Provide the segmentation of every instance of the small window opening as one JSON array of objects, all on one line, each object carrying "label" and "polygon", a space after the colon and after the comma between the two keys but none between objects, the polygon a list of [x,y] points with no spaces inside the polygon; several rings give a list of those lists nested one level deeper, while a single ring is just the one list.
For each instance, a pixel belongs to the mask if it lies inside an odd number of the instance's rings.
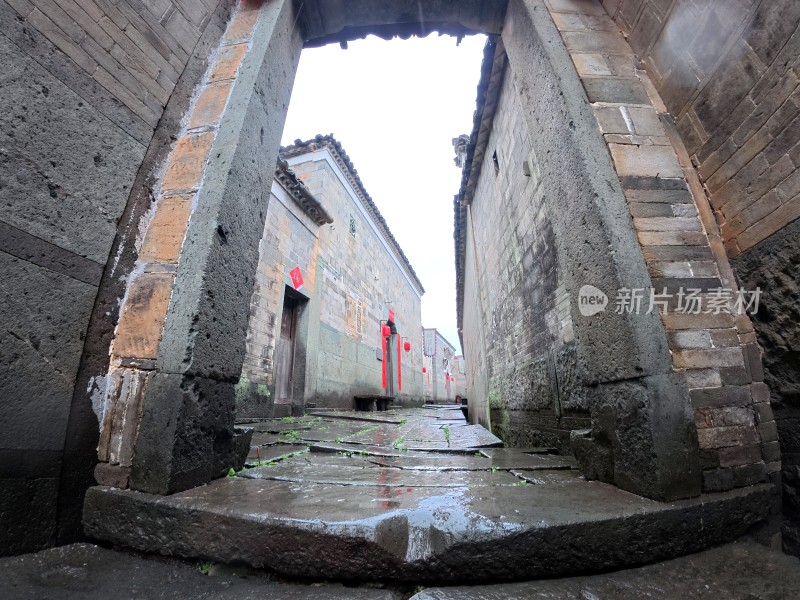
[{"label": "small window opening", "polygon": [[496,151],[495,150],[492,156],[493,166],[494,164],[495,175],[498,175],[500,171],[498,156]]},{"label": "small window opening", "polygon": [[354,216],[350,215],[349,222],[349,232],[351,236],[355,238],[356,234],[356,220]]}]

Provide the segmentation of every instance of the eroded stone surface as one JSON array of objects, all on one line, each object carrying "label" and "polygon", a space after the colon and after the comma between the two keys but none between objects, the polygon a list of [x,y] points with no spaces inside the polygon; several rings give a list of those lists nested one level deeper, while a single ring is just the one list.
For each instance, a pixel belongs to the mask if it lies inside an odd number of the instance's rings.
[{"label": "eroded stone surface", "polygon": [[657,598],[661,600],[686,600],[720,598],[732,600],[781,600],[800,597],[800,563],[797,559],[750,542],[731,544],[696,554],[640,568],[593,576],[488,586],[437,588],[427,589],[412,597],[412,600],[551,600],[595,599],[638,600],[644,598]]},{"label": "eroded stone surface", "polygon": [[[315,599],[346,600],[394,600],[397,596],[388,590],[351,588],[340,585],[319,585],[309,586],[285,584],[270,580],[266,574],[248,573],[247,578],[226,574],[215,576],[202,574],[198,564],[155,557],[146,557],[108,550],[89,544],[75,544],[36,553],[0,560],[0,597],[9,600],[106,600],[114,598],[135,598],[139,600],[170,598],[177,600],[252,600],[270,598],[293,600]],[[205,564],[211,574],[216,571],[213,565]]]}]

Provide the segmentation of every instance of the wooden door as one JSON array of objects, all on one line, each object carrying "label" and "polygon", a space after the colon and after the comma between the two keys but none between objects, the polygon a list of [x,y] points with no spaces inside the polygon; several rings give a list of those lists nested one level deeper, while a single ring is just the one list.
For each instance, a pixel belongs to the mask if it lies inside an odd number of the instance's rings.
[{"label": "wooden door", "polygon": [[275,372],[275,403],[290,403],[292,399],[293,379],[293,373],[298,305],[297,301],[287,296],[284,300],[281,322],[280,333],[276,349]]}]

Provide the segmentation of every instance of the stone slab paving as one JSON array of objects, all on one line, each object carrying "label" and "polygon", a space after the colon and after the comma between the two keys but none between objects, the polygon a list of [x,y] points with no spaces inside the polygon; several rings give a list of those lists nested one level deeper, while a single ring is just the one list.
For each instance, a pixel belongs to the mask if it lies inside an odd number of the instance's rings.
[{"label": "stone slab paving", "polygon": [[[74,544],[29,555],[0,559],[0,597],[4,600],[109,600],[114,599],[169,600],[399,600],[409,596],[414,583],[404,589],[376,589],[317,583],[304,585],[276,581],[264,573],[239,567],[179,560],[110,550],[87,544]],[[597,575],[481,586],[429,587],[412,596],[411,600],[643,600],[786,600],[800,598],[800,560],[750,542],[739,542],[653,565]]]},{"label": "stone slab paving", "polygon": [[314,411],[313,416],[317,417],[359,421],[368,422],[394,424],[400,424],[404,417],[401,412],[390,410],[391,411],[371,412],[328,411]]},{"label": "stone slab paving", "polygon": [[268,463],[276,461],[281,461],[299,453],[304,453],[308,451],[309,446],[298,444],[279,444],[275,445],[269,445],[257,447],[251,447],[251,450],[246,460],[246,466],[261,466]]},{"label": "stone slab paving", "polygon": [[86,496],[84,519],[87,534],[123,546],[190,558],[263,567],[285,576],[370,581],[481,583],[600,571],[647,563],[733,540],[768,514],[770,487],[765,485],[668,504],[647,500],[603,483],[584,481],[571,458],[541,452],[548,449],[504,449],[500,440],[478,425],[451,426],[459,410],[438,407],[397,411],[398,423],[345,419],[336,414],[261,424],[256,445],[270,457],[269,465],[247,469],[234,476],[166,497],[110,488],[93,487]]},{"label": "stone slab paving", "polygon": [[374,465],[368,467],[343,464],[335,465],[306,464],[285,461],[277,465],[249,469],[240,474],[240,477],[304,483],[336,484],[346,486],[383,486],[412,488],[427,487],[450,487],[454,488],[519,485],[521,480],[512,474],[502,471],[493,472],[489,470],[448,472],[445,478],[440,472],[401,469]]},{"label": "stone slab paving", "polygon": [[[230,574],[208,575],[202,573],[199,564],[109,550],[88,544],[75,544],[32,554],[0,559],[0,598],[5,600],[289,600],[399,600],[399,595],[387,590],[347,587],[340,585],[304,585],[280,583],[252,573],[245,577]],[[218,570],[216,566],[202,565],[213,573]]]},{"label": "stone slab paving", "polygon": [[411,600],[703,600],[794,600],[800,598],[800,560],[751,542],[740,542],[652,565],[606,574],[571,578],[485,586],[429,588],[413,596]]},{"label": "stone slab paving", "polygon": [[521,471],[532,470],[575,469],[576,477],[580,475],[574,460],[570,457],[543,455],[523,455],[517,460],[506,458],[493,459],[482,456],[450,454],[442,456],[437,454],[428,453],[422,456],[377,457],[372,461],[379,465],[407,470],[442,471],[458,471],[517,470]]}]

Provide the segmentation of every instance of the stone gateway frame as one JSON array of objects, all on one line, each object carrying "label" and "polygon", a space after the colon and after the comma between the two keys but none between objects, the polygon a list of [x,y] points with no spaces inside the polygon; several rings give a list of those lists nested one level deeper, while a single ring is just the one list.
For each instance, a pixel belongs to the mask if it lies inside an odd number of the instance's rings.
[{"label": "stone gateway frame", "polygon": [[[37,304],[29,324],[14,314],[7,346],[20,367],[4,390],[16,386],[2,416],[10,432],[3,453],[15,521],[42,522],[42,535],[23,551],[82,538],[81,503],[87,487],[97,484],[166,495],[208,482],[241,463],[250,441],[234,426],[235,387],[242,371],[251,295],[281,136],[301,49],[377,35],[385,39],[442,33],[460,37],[482,32],[490,37],[494,60],[485,63],[474,133],[462,142],[463,184],[456,205],[456,254],[460,318],[475,327],[474,346],[485,350],[491,341],[491,323],[475,317],[472,275],[480,221],[476,191],[485,157],[491,177],[514,168],[537,182],[537,200],[545,207],[549,267],[558,274],[558,298],[548,289],[545,307],[563,309],[572,329],[568,354],[548,345],[539,356],[544,379],[567,368],[573,392],[588,406],[587,429],[573,432],[571,445],[585,473],[646,497],[666,501],[750,485],[780,475],[780,455],[755,333],[747,316],[711,319],[605,312],[583,317],[573,302],[583,284],[603,289],[695,286],[737,288],[722,236],[703,187],[723,157],[709,139],[698,170],[692,165],[697,125],[708,106],[677,115],[677,127],[640,61],[656,46],[634,34],[630,46],[617,27],[636,31],[636,14],[661,10],[648,0],[355,0],[203,0],[191,24],[173,5],[159,22],[125,1],[109,4],[90,19],[64,20],[74,35],[54,38],[41,12],[24,2],[0,2],[4,29],[1,49],[13,59],[8,98],[37,114],[60,114],[59,141],[81,139],[83,165],[65,159],[73,147],[65,143],[51,169],[39,148],[57,146],[49,133],[15,116],[3,164],[39,183],[0,222],[3,259],[21,286],[8,292],[8,307]],[[489,127],[503,81],[515,100],[524,136],[534,143],[521,166],[490,147]],[[137,58],[144,71],[112,78],[110,52],[89,42],[103,16],[152,49],[152,56],[120,37],[117,51]],[[495,391],[482,364],[470,378],[470,413],[486,420]],[[753,252],[754,231],[737,232],[737,251]],[[511,415],[507,407],[513,385],[499,391],[495,415]],[[65,206],[57,219],[40,216],[42,199]],[[704,274],[669,271],[700,256]],[[712,204],[724,196],[723,178],[714,174]],[[523,302],[533,305],[537,282],[529,276]],[[754,50],[765,62],[784,59],[759,47]],[[715,342],[703,348],[689,342],[691,337]],[[775,143],[786,144],[787,135],[775,131]],[[516,370],[530,379],[530,363]],[[47,93],[29,86],[46,81]],[[680,204],[681,213],[662,212]]]}]

